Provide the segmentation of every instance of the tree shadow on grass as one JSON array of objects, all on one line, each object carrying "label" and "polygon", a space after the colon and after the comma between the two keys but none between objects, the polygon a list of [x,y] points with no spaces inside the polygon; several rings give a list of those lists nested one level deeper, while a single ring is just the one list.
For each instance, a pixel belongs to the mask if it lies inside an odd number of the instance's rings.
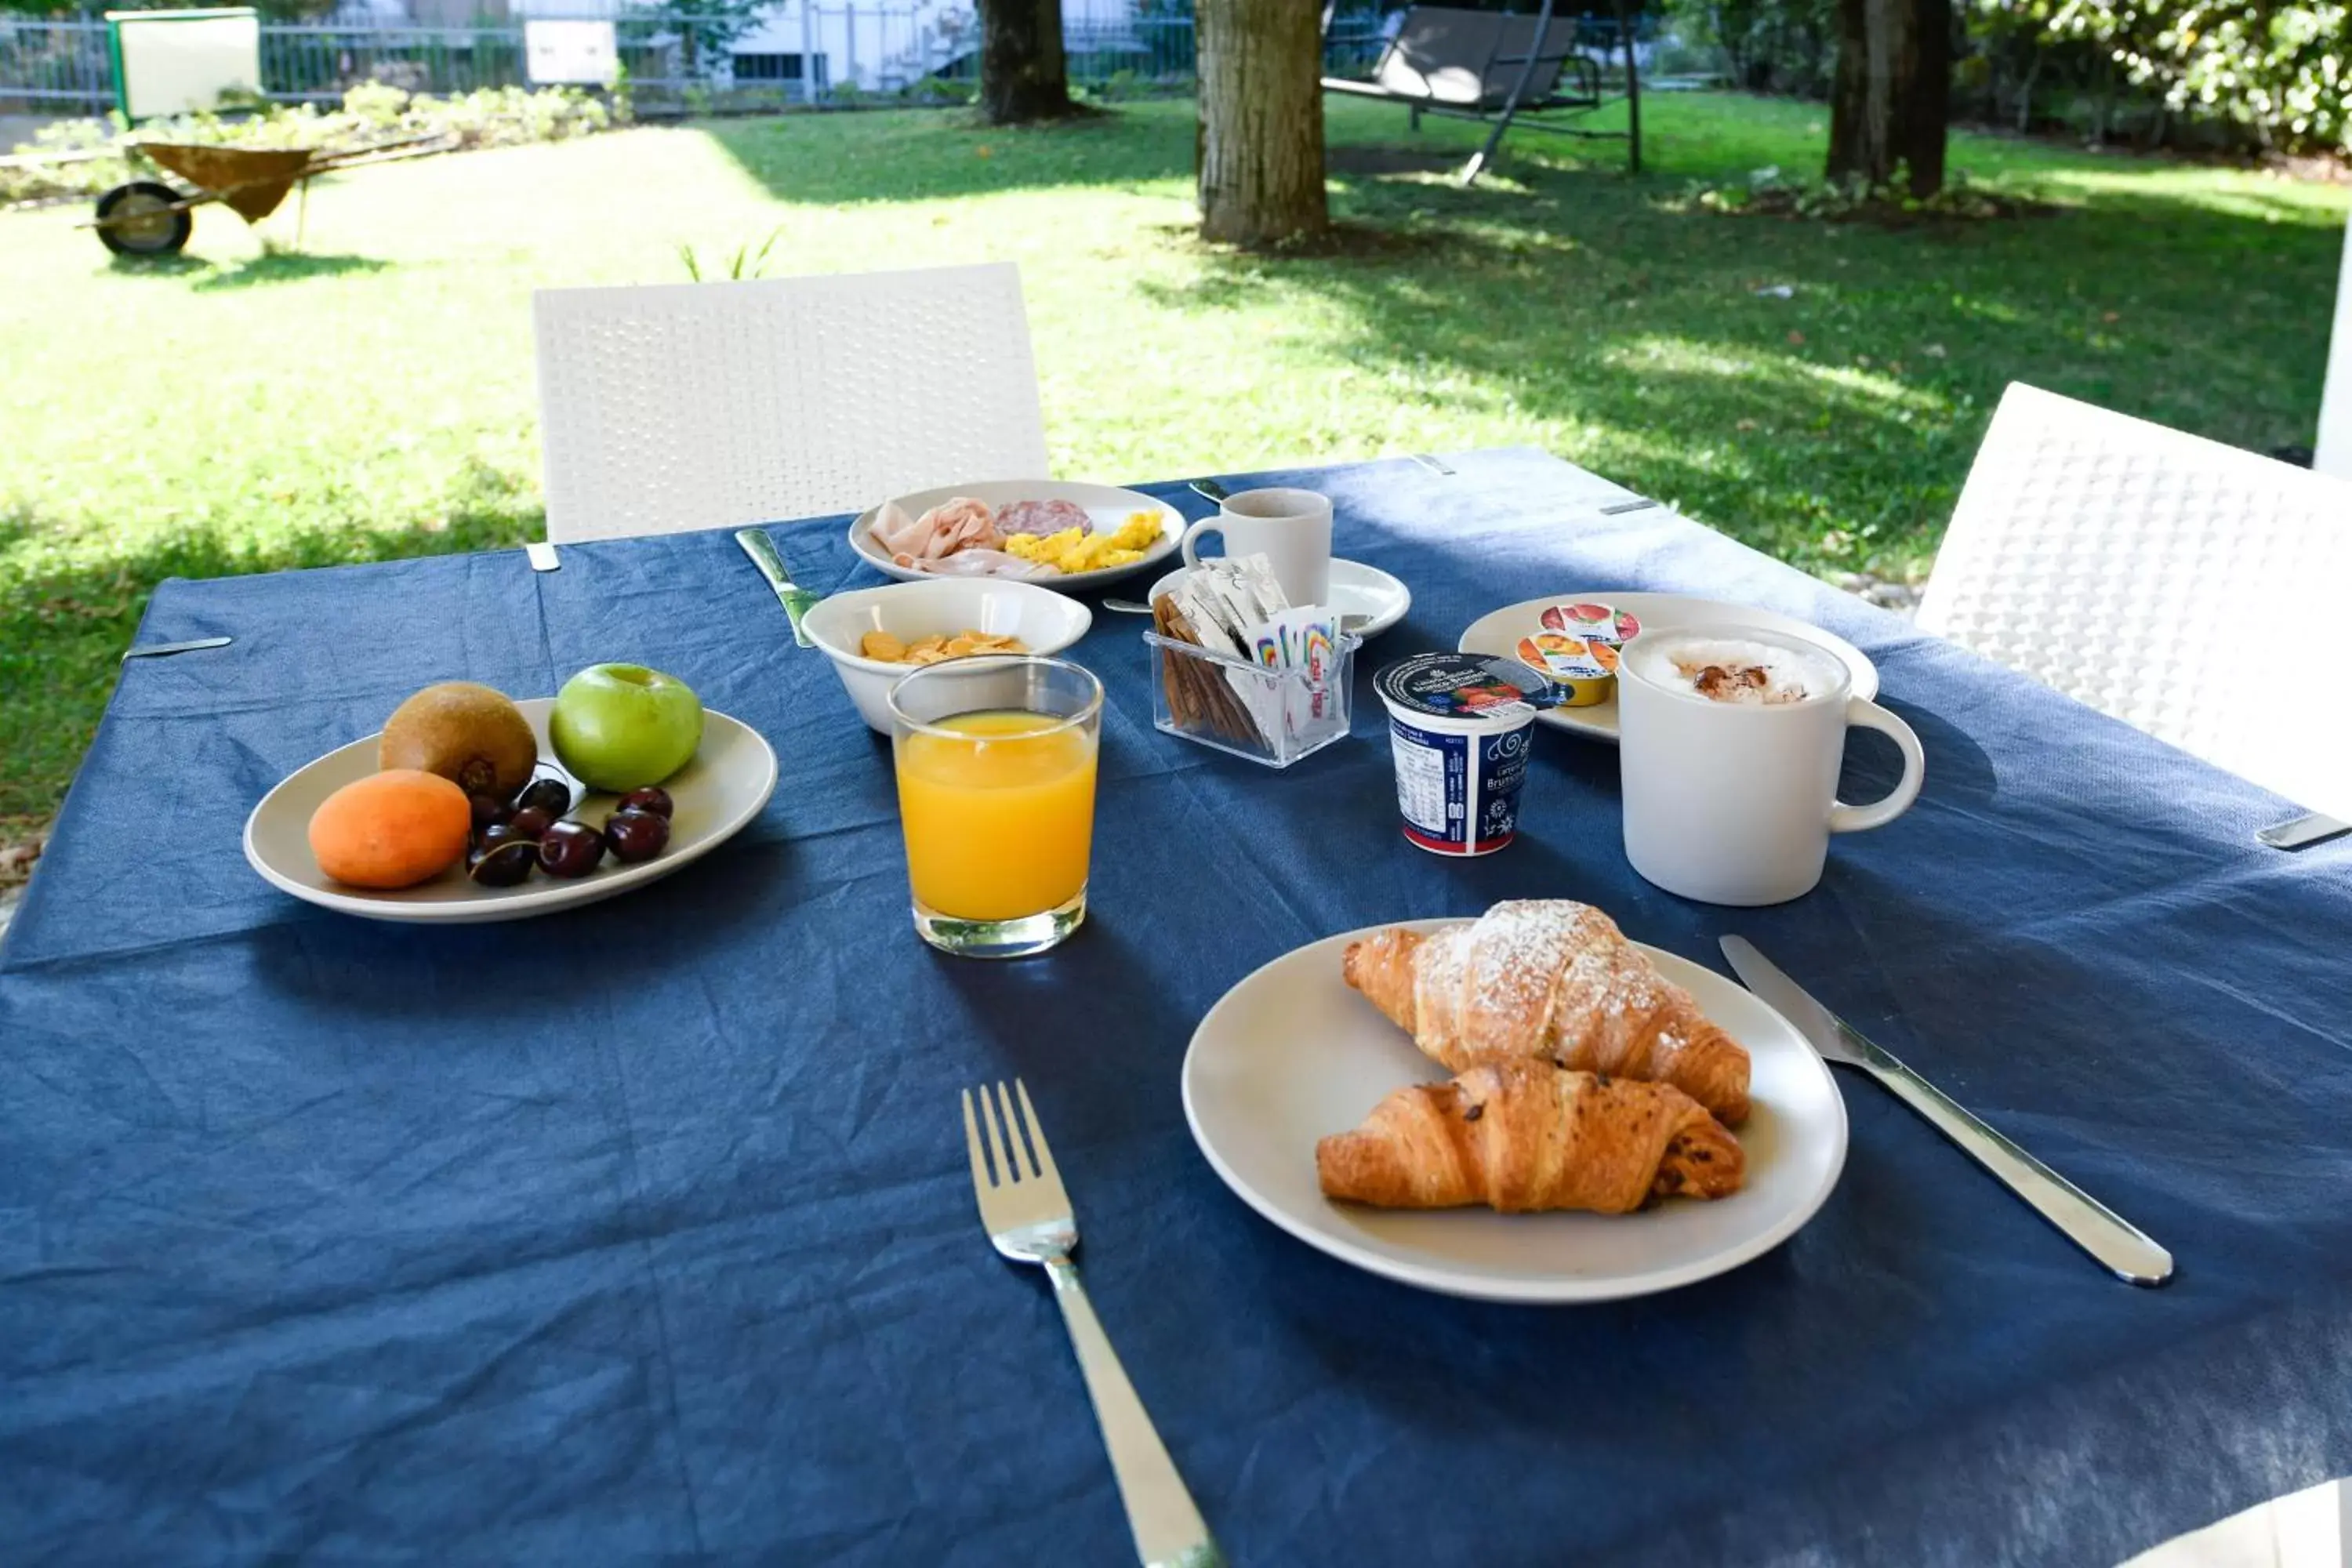
[{"label": "tree shadow on grass", "polygon": [[[2308,437],[2326,346],[2289,308],[2297,297],[2324,298],[2340,259],[2340,237],[2305,224],[2275,224],[2181,200],[2150,222],[2152,201],[2090,205],[2049,218],[1896,231],[1683,211],[1658,184],[1550,167],[1524,158],[1495,186],[1443,190],[1402,174],[1342,182],[1350,223],[1420,236],[1420,247],[1298,260],[1202,251],[1195,275],[1180,284],[1140,278],[1129,286],[1162,310],[1215,314],[1291,290],[1321,321],[1338,320],[1327,353],[1447,419],[1491,431],[1500,423],[1787,559],[1815,567],[1916,569],[1932,553],[2001,388],[2016,379],[2258,450]],[[1759,293],[1787,282],[1793,299]]]},{"label": "tree shadow on grass", "polygon": [[772,195],[785,202],[815,205],[844,205],[948,198],[1014,190],[1129,184],[1192,175],[1192,161],[1189,116],[1179,119],[1161,105],[1135,111],[1118,110],[1036,127],[987,127],[964,111],[927,110],[719,121],[698,127]]}]

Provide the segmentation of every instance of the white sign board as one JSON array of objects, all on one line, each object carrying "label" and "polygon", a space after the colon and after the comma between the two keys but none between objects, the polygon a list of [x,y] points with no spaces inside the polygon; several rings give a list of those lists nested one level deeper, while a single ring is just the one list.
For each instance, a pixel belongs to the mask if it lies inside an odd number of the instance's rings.
[{"label": "white sign board", "polygon": [[260,37],[257,13],[248,8],[173,11],[109,12],[106,16],[114,53],[118,103],[131,121],[218,107],[225,92],[236,90],[257,95],[260,90]]},{"label": "white sign board", "polygon": [[618,62],[614,24],[610,21],[583,20],[530,20],[525,22],[525,47],[528,78],[532,83],[612,86],[617,79]]}]

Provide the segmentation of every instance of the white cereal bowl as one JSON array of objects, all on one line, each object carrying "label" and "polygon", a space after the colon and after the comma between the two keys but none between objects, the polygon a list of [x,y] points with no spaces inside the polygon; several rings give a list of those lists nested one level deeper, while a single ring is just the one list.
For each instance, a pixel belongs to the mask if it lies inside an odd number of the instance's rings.
[{"label": "white cereal bowl", "polygon": [[831,660],[846,691],[869,728],[887,735],[892,731],[887,695],[893,683],[916,667],[865,658],[856,651],[865,633],[881,630],[909,641],[929,635],[972,631],[1017,638],[1033,654],[1058,654],[1077,642],[1091,626],[1092,612],[1076,599],[1024,581],[975,577],[903,583],[834,595],[823,599],[803,616],[803,628]]}]

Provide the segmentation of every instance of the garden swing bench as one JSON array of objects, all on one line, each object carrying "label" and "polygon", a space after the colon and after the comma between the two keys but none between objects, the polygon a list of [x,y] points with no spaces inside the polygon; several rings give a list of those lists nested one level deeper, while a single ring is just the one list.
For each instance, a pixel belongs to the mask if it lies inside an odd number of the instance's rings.
[{"label": "garden swing bench", "polygon": [[[1633,36],[1622,0],[1615,5],[1626,73],[1627,131],[1604,132],[1559,122],[1581,117],[1605,106],[1599,63],[1577,47],[1580,16],[1555,15],[1554,0],[1541,0],[1534,16],[1423,5],[1408,8],[1367,79],[1324,77],[1320,86],[1328,91],[1405,104],[1416,131],[1424,113],[1472,120],[1493,126],[1484,143],[1459,172],[1464,186],[1475,182],[1515,122],[1528,130],[1601,140],[1627,140],[1629,172],[1640,172],[1639,82]],[[1328,38],[1336,2],[1325,5],[1322,26]],[[1549,112],[1558,119],[1533,118]]]}]

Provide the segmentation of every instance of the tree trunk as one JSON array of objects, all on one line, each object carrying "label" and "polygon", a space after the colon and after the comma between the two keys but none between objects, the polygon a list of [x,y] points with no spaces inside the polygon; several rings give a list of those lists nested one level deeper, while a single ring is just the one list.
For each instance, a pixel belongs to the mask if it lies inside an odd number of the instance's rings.
[{"label": "tree trunk", "polygon": [[1067,116],[1073,110],[1067,94],[1060,0],[981,0],[982,36],[980,102],[985,120],[992,124],[1013,124]]},{"label": "tree trunk", "polygon": [[1907,167],[1909,194],[1924,199],[1942,190],[1946,175],[1947,128],[1949,116],[1950,81],[1955,49],[1953,0],[1913,0],[1913,50],[1908,88],[1902,102],[1898,153]]},{"label": "tree trunk", "polygon": [[1895,136],[1897,55],[1906,51],[1909,0],[1839,0],[1840,37],[1832,97],[1832,118],[1826,173],[1832,180],[1857,176],[1873,185],[1888,180],[1896,156]]},{"label": "tree trunk", "polygon": [[1196,0],[1201,126],[1200,194],[1203,237],[1256,249],[1321,233],[1328,226],[1325,184],[1323,114],[1320,86],[1321,42],[1318,9],[1305,0]]},{"label": "tree trunk", "polygon": [[1943,185],[1952,48],[1950,0],[1839,0],[1839,48],[1832,93],[1832,122],[1826,173],[1832,180],[1856,176],[1874,186],[1891,182],[1896,163],[1907,164],[1912,195],[1931,195]]}]

